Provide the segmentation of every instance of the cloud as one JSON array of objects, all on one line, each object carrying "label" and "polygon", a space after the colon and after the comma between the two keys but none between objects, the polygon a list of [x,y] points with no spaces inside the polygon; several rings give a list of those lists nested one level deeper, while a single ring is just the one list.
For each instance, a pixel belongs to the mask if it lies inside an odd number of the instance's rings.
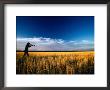
[{"label": "cloud", "polygon": [[89,41],[87,40],[82,40],[83,43],[89,43]]},{"label": "cloud", "polygon": [[36,51],[65,51],[66,49],[66,51],[70,50],[68,51],[73,50],[80,50],[93,49],[94,47],[94,46],[93,42],[87,41],[89,40],[74,41],[66,41],[62,39],[56,39],[41,37],[36,37],[32,38],[17,38],[17,50],[24,50],[26,43],[29,42],[34,45],[36,46],[34,48],[34,46],[30,48],[29,49],[29,50]]}]

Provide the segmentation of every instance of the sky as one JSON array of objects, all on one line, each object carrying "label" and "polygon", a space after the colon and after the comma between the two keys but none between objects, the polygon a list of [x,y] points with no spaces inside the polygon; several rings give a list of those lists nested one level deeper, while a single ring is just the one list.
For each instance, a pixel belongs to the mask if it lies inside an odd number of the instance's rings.
[{"label": "sky", "polygon": [[17,50],[24,50],[26,43],[29,42],[32,44],[37,45],[34,47],[30,47],[29,50],[32,51],[65,51],[82,50],[89,50],[94,49],[94,16],[16,16],[16,28],[17,46]]}]

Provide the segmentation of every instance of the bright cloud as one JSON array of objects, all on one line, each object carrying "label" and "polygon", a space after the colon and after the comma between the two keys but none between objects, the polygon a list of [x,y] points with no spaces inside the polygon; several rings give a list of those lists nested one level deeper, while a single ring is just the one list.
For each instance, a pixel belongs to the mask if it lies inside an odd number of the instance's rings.
[{"label": "bright cloud", "polygon": [[39,38],[35,37],[36,38],[17,38],[17,50],[24,50],[26,43],[29,42],[34,45],[36,45],[30,48],[29,49],[29,50],[36,51],[66,51],[64,50],[68,51],[69,49],[69,51],[74,50],[84,50],[93,49],[94,47],[94,43],[90,41],[86,40],[76,41],[66,41],[62,39],[54,39],[50,38],[38,37]]}]

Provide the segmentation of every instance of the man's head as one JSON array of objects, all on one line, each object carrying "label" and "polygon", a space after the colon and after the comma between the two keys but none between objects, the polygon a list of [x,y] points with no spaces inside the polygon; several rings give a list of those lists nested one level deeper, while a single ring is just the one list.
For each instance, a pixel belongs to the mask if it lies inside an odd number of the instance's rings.
[{"label": "man's head", "polygon": [[26,44],[31,44],[29,42]]}]

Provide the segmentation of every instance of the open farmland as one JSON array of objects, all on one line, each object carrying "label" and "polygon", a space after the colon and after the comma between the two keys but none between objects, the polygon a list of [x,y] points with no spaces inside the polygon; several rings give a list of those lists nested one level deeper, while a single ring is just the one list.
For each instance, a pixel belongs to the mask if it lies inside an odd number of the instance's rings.
[{"label": "open farmland", "polygon": [[19,74],[94,74],[94,51],[90,51],[86,52],[29,52],[29,57],[25,56],[24,58],[23,56],[24,52],[16,52],[16,73]]}]

